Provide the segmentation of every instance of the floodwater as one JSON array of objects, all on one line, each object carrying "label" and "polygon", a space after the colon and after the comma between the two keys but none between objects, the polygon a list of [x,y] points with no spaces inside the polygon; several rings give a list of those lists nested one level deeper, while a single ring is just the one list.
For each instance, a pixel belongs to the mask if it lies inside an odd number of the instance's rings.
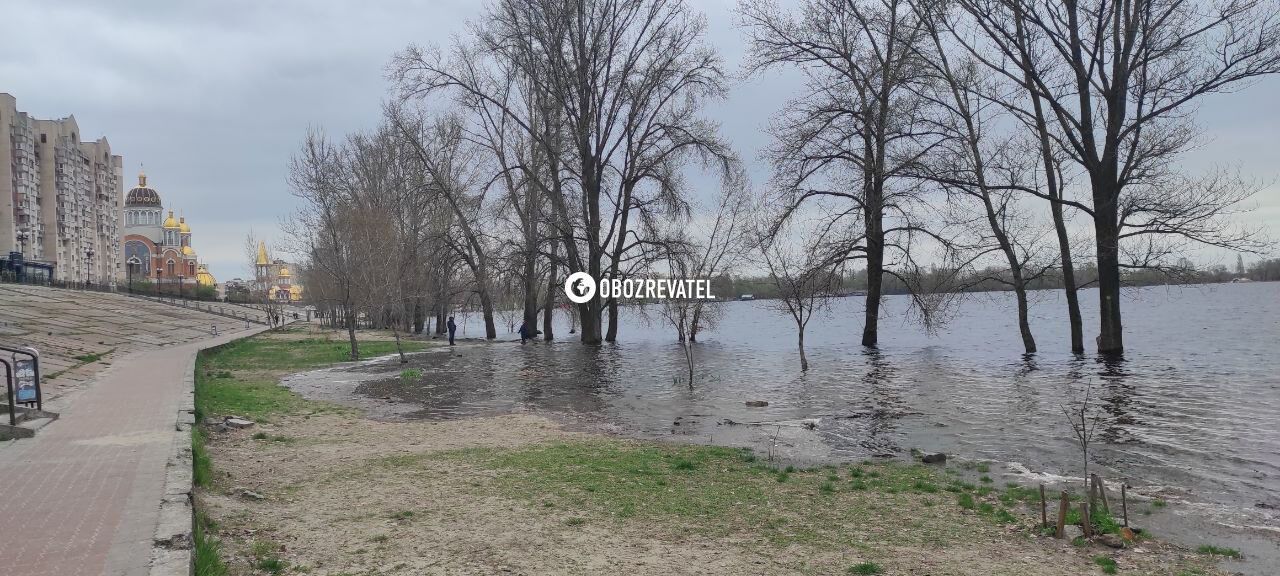
[{"label": "floodwater", "polygon": [[[655,312],[628,311],[617,344],[589,347],[578,344],[560,322],[555,343],[474,343],[415,356],[411,363],[425,374],[417,381],[399,379],[400,364],[372,364],[344,369],[361,375],[358,393],[417,405],[409,417],[448,418],[525,408],[561,412],[613,425],[625,433],[646,437],[684,436],[692,439],[783,450],[826,461],[907,455],[912,448],[1011,465],[1044,474],[1079,477],[1082,457],[1063,408],[1078,407],[1087,392],[1100,418],[1091,449],[1091,469],[1113,480],[1127,480],[1137,492],[1176,502],[1267,539],[1280,532],[1280,282],[1132,289],[1124,297],[1126,355],[1122,361],[1070,355],[1065,303],[1060,291],[1035,292],[1030,319],[1041,353],[1023,356],[1010,292],[972,295],[954,307],[948,323],[931,335],[906,319],[906,298],[890,295],[884,305],[879,349],[872,351],[860,347],[862,298],[836,299],[827,313],[811,321],[805,336],[811,371],[800,372],[793,322],[764,301],[724,303],[719,322],[694,345],[695,379],[689,387],[683,349]],[[1097,291],[1080,293],[1089,349],[1096,329]],[[462,336],[483,335],[478,316],[463,319]],[[813,431],[794,425],[803,419],[819,419]],[[747,408],[744,400],[767,400],[766,408]],[[1244,543],[1246,555],[1257,546]]]}]

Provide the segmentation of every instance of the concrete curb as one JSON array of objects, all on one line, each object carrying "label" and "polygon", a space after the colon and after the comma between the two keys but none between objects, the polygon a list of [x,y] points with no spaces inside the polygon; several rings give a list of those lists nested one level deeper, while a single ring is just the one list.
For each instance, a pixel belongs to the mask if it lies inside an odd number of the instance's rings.
[{"label": "concrete curb", "polygon": [[269,327],[259,326],[248,333],[229,335],[199,343],[191,355],[184,372],[181,401],[176,417],[173,439],[166,466],[164,491],[160,505],[159,520],[154,534],[148,576],[191,576],[194,572],[194,523],[192,430],[195,425],[194,387],[196,360],[200,351],[268,331]]},{"label": "concrete curb", "polygon": [[202,347],[192,354],[184,373],[182,399],[175,422],[175,431],[166,466],[164,491],[160,505],[159,521],[154,536],[149,572],[150,576],[189,576],[194,572],[193,537],[194,520],[192,495],[193,479],[193,459],[191,445],[191,430],[195,423],[194,406],[194,374],[196,357]]}]

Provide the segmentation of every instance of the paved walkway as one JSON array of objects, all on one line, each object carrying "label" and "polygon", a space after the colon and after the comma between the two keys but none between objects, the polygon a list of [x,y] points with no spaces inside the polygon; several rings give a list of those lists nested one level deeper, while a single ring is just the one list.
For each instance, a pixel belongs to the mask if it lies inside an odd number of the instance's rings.
[{"label": "paved walkway", "polygon": [[0,447],[0,544],[0,573],[27,576],[122,576],[147,575],[164,487],[166,463],[173,446],[176,422],[188,388],[184,381],[198,350],[262,330],[258,328],[182,345],[130,353],[102,371],[91,385],[65,399],[60,419],[41,429],[34,438],[15,441]]}]

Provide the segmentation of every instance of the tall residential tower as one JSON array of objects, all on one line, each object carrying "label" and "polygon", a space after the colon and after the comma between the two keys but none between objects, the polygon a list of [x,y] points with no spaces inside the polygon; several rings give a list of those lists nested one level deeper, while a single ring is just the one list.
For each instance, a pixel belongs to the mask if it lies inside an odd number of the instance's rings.
[{"label": "tall residential tower", "polygon": [[19,251],[26,262],[47,265],[56,280],[76,282],[114,283],[123,277],[124,271],[121,256],[121,205],[123,193],[122,158],[112,153],[106,138],[85,142],[80,139],[81,134],[74,116],[56,120],[39,120],[17,110],[15,97],[0,92],[0,258]]}]

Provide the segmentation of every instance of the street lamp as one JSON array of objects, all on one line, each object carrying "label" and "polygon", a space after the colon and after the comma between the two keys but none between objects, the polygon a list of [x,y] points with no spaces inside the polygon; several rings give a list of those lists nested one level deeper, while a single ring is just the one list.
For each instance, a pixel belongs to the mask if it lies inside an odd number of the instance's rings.
[{"label": "street lamp", "polygon": [[181,272],[178,277],[179,279],[179,286],[178,295],[179,299],[185,298],[184,291],[184,285],[185,277]]},{"label": "street lamp", "polygon": [[85,283],[86,289],[90,283],[90,279],[92,266],[92,260],[95,253],[92,247],[86,248],[86,268]]}]

